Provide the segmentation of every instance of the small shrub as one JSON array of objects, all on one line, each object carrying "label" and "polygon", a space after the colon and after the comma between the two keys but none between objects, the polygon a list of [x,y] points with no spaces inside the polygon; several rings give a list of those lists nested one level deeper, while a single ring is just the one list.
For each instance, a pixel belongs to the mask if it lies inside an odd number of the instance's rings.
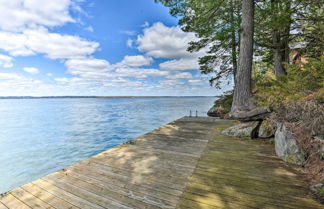
[{"label": "small shrub", "polygon": [[214,106],[217,107],[222,107],[222,114],[226,114],[230,112],[233,99],[233,97],[234,91],[232,90],[233,91],[228,91],[224,93],[222,94],[224,95],[219,96],[217,100],[214,102]]},{"label": "small shrub", "polygon": [[324,55],[320,58],[316,59],[310,59],[308,63],[303,65],[287,65],[286,67],[288,75],[286,76],[276,76],[270,71],[266,72],[262,79],[258,79],[256,85],[257,90],[256,94],[259,105],[266,106],[274,109],[275,110],[280,108],[284,105],[291,104],[297,102],[303,102],[313,100],[319,103],[324,103],[324,72],[323,68],[324,64]]},{"label": "small shrub", "polygon": [[313,135],[324,135],[324,87],[324,73],[323,69],[324,63],[324,55],[320,59],[310,59],[308,63],[303,65],[287,65],[288,76],[280,76],[276,77],[272,72],[267,72],[262,80],[257,80],[256,86],[257,90],[256,95],[258,104],[262,106],[266,106],[274,111],[274,119],[279,122],[300,123],[304,125],[307,128],[311,130]]}]

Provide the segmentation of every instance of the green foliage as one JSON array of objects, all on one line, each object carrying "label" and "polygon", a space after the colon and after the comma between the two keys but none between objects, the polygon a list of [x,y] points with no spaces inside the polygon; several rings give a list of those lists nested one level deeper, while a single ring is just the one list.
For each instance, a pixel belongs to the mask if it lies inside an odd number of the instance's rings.
[{"label": "green foliage", "polygon": [[[193,52],[207,49],[207,54],[199,59],[201,73],[206,74],[212,73],[213,75],[210,81],[212,85],[219,87],[221,78],[229,76],[235,72],[237,68],[237,58],[239,42],[239,30],[241,19],[241,0],[231,0],[227,1],[221,0],[216,0],[212,1],[208,0],[160,0],[161,3],[170,8],[170,13],[181,18],[178,24],[182,25],[182,30],[186,32],[194,32],[199,39],[200,40],[189,43],[188,51]],[[220,66],[219,71],[216,66]]]},{"label": "green foliage", "polygon": [[301,102],[313,99],[317,100],[319,102],[323,102],[324,74],[323,68],[324,64],[324,55],[318,59],[309,59],[309,62],[307,64],[299,65],[287,65],[288,76],[274,76],[271,72],[267,72],[262,80],[258,80],[256,84],[257,90],[257,95],[258,101],[261,105],[268,106],[275,109],[278,105],[285,104],[290,104],[296,102]]},{"label": "green foliage", "polygon": [[305,47],[301,51],[301,53],[314,58],[319,57],[323,55],[324,43],[324,23],[323,25],[324,19],[324,2],[317,0],[298,0],[300,7],[295,12],[295,21],[293,25],[297,32],[293,37],[294,41],[301,42],[305,43]]},{"label": "green foliage", "polygon": [[272,73],[268,71],[263,78],[256,81],[256,87],[257,91],[256,93],[257,103],[263,106],[270,107],[274,112],[274,118],[276,121],[296,123],[300,123],[311,131],[315,135],[324,135],[324,72],[323,68],[324,64],[324,56],[317,59],[309,59],[308,64],[298,65],[287,65],[288,76],[280,76],[276,77]]},{"label": "green foliage", "polygon": [[223,109],[223,114],[225,114],[229,112],[230,112],[233,99],[233,92],[234,94],[233,89],[232,91],[228,91],[224,93],[222,94],[224,95],[219,96],[218,99],[214,102],[214,106],[219,107],[221,106]]}]

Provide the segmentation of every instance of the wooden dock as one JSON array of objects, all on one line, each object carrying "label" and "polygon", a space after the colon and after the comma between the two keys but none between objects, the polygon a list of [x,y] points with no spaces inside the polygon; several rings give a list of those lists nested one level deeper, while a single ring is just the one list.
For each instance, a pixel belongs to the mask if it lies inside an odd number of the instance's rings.
[{"label": "wooden dock", "polygon": [[312,199],[305,183],[298,168],[287,165],[274,155],[274,146],[268,142],[244,139],[238,139],[222,136],[220,131],[236,122],[209,118],[190,118],[186,117],[175,121],[133,140],[59,171],[17,188],[0,196],[0,209],[47,208],[65,209],[72,208],[86,209],[91,208],[107,208],[111,209],[120,208],[181,208],[185,209],[216,208],[299,208],[303,209],[314,208],[323,208],[323,206]]}]

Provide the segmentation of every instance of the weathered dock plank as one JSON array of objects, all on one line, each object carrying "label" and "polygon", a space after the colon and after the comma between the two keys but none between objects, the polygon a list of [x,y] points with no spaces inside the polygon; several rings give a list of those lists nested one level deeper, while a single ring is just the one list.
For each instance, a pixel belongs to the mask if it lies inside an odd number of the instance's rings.
[{"label": "weathered dock plank", "polygon": [[212,118],[182,118],[159,128],[142,136],[64,169],[17,188],[0,196],[0,208],[48,208],[63,209],[67,208],[76,209],[107,208],[112,209],[127,208],[192,208],[196,209],[203,208],[320,208],[322,206],[310,197],[300,171],[294,167],[288,166],[274,155],[272,145],[263,142],[250,140],[240,140],[220,135],[222,129],[231,125],[233,121],[220,120]]},{"label": "weathered dock plank", "polygon": [[177,208],[281,208],[322,208],[324,206],[313,200],[308,191],[307,186],[303,179],[301,171],[296,167],[288,165],[276,157],[274,152],[273,145],[266,141],[260,141],[254,140],[233,138],[221,135],[221,131],[227,124],[219,124],[213,131],[208,143],[199,160],[195,170],[189,180],[183,194],[178,203]]}]

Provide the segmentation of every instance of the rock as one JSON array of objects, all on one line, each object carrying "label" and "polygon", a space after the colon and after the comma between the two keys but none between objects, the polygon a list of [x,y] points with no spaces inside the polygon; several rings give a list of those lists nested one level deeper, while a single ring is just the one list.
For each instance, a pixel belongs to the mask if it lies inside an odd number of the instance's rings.
[{"label": "rock", "polygon": [[324,160],[324,145],[322,144],[319,150],[320,159],[323,160]]},{"label": "rock", "polygon": [[292,134],[284,124],[280,124],[277,128],[276,132],[275,133],[275,149],[277,156],[284,160],[284,161],[295,164],[301,166],[305,164],[306,160],[306,154],[303,150],[298,144],[296,140],[294,139]]},{"label": "rock", "polygon": [[243,122],[254,121],[258,121],[265,120],[271,113],[270,111],[265,109],[259,108],[254,108],[256,109],[248,110],[238,111],[238,110],[230,112],[232,113],[230,114],[232,118]]},{"label": "rock", "polygon": [[276,129],[276,127],[268,121],[266,120],[264,120],[260,125],[260,127],[258,133],[258,137],[261,138],[269,138],[274,136]]},{"label": "rock", "polygon": [[230,114],[231,118],[241,121],[245,122],[250,121],[257,121],[265,120],[271,113],[272,112],[268,109],[263,108],[254,103],[255,98],[251,97],[246,104],[242,106],[236,105],[233,104],[231,109]]},{"label": "rock", "polygon": [[318,183],[320,184],[313,185],[309,187],[312,192],[315,196],[315,198],[317,198],[323,205],[324,201],[324,184],[322,183]]},{"label": "rock", "polygon": [[242,138],[255,138],[257,135],[257,133],[259,125],[259,121],[253,121],[251,122],[247,122],[241,123],[237,125],[230,127],[222,131],[222,134],[226,135],[231,136]]},{"label": "rock", "polygon": [[213,106],[207,113],[208,116],[213,117],[218,117],[223,118],[223,117],[225,113],[224,109],[223,108],[219,106],[220,107]]}]

